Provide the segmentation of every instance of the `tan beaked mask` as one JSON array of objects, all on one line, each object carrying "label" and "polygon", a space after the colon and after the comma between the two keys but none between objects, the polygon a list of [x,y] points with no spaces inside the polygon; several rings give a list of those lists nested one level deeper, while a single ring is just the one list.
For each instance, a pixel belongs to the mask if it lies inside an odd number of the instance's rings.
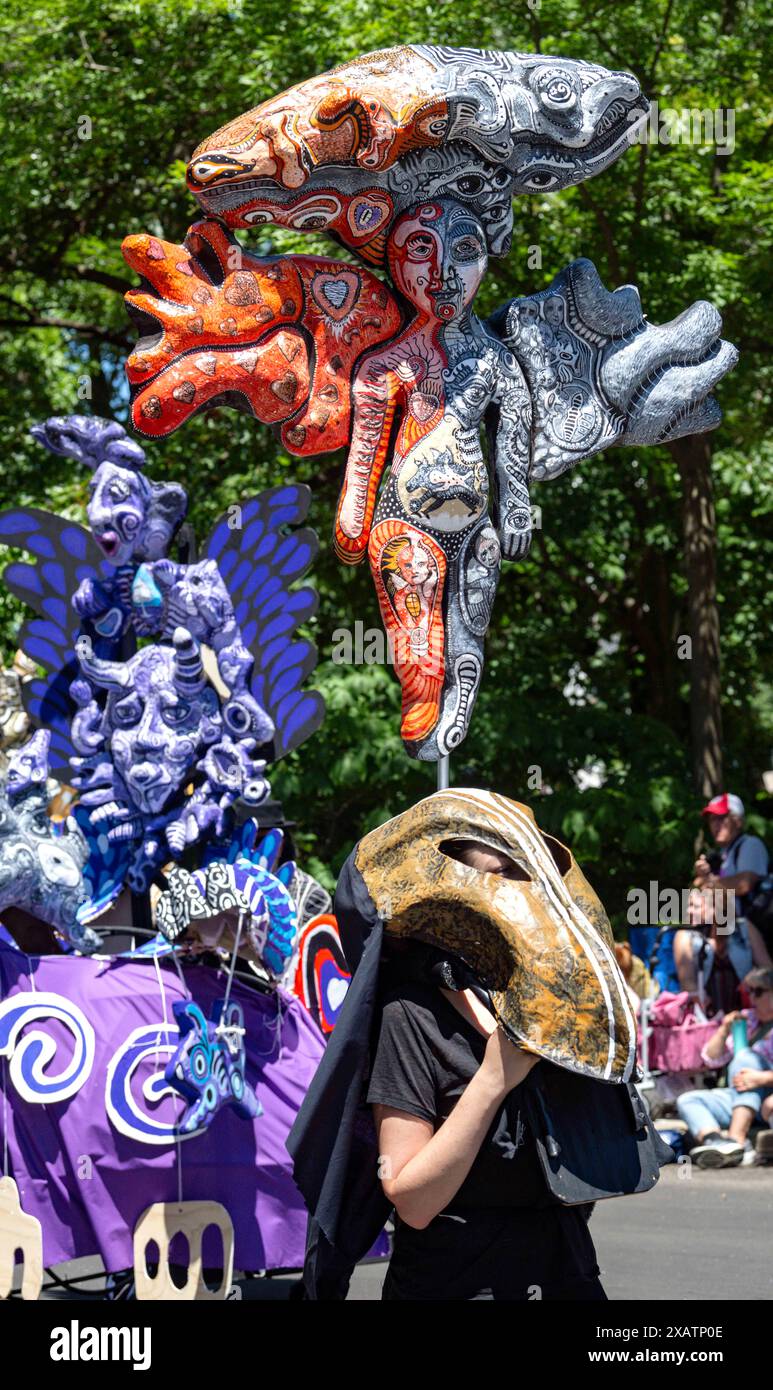
[{"label": "tan beaked mask", "polygon": [[[530,808],[496,794],[472,789],[453,788],[435,793],[362,838],[353,859],[389,937],[420,940],[460,956],[490,994],[495,1013],[508,1035],[528,1050],[570,1070],[611,1082],[629,1081],[635,1070],[636,1026],[625,983],[614,956],[613,936],[604,909],[568,850],[539,829]],[[480,871],[454,859],[454,842],[472,840],[508,857],[518,878]]]}]

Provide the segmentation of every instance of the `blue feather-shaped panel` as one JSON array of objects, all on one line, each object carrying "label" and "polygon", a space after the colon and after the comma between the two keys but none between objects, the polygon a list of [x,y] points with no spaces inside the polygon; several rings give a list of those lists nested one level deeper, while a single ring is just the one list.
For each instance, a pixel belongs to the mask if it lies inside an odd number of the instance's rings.
[{"label": "blue feather-shaped panel", "polygon": [[271,717],[276,728],[271,761],[279,759],[313,734],[322,722],[325,710],[322,696],[316,691],[303,690],[304,682],[317,663],[317,650],[311,642],[294,636],[298,627],[316,611],[318,597],[312,588],[298,585],[318,553],[318,538],[312,529],[299,527],[309,511],[311,489],[301,484],[268,489],[220,518],[205,546],[205,554],[216,561],[231,598],[242,637],[254,660],[251,688],[255,698]]},{"label": "blue feather-shaped panel", "polygon": [[24,620],[17,642],[26,655],[48,673],[22,685],[24,707],[34,725],[52,730],[49,764],[52,775],[67,781],[70,775],[69,758],[73,750],[70,738],[70,723],[74,709],[68,691],[71,681],[79,674],[73,648],[80,629],[80,620],[70,601],[82,580],[103,578],[110,568],[88,530],[76,523],[37,508],[19,508],[0,512],[0,543],[29,552],[32,562],[9,562],[2,577],[10,592],[33,611],[35,617]]}]

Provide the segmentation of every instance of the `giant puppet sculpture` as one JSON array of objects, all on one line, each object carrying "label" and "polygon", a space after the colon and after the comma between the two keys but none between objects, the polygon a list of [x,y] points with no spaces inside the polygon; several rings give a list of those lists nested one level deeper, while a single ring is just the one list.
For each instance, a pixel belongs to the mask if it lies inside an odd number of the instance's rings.
[{"label": "giant puppet sculpture", "polygon": [[[145,454],[117,423],[90,417],[51,418],[32,432],[47,448],[86,464],[93,472],[87,510],[90,530],[33,508],[0,513],[0,539],[31,552],[36,563],[12,563],[4,572],[9,589],[36,611],[21,631],[20,646],[46,673],[25,685],[24,697],[29,716],[49,732],[51,771],[78,789],[78,821],[92,843],[89,921],[127,885],[137,894],[144,894],[163,865],[197,843],[226,852],[234,829],[236,804],[248,813],[270,794],[265,767],[309,736],[323,718],[322,697],[301,687],[316,658],[311,643],[295,638],[295,627],[315,610],[315,592],[296,585],[314,557],[317,539],[309,529],[287,529],[305,517],[309,489],[292,486],[267,490],[217,522],[199,562],[183,563],[168,555],[187,507],[187,493],[176,483],[154,483],[144,475]],[[154,639],[137,650],[137,637]]]},{"label": "giant puppet sculpture", "polygon": [[[466,733],[482,674],[483,646],[503,557],[525,556],[531,540],[530,483],[552,478],[611,444],[652,444],[715,427],[721,414],[709,392],[736,359],[735,348],[721,340],[721,316],[703,301],[662,327],[647,323],[634,287],[607,292],[590,262],[576,260],[542,293],[515,300],[484,323],[471,308],[490,255],[505,255],[511,242],[513,194],[559,190],[601,172],[623,153],[649,106],[632,75],[562,58],[415,45],[368,55],[292,89],[240,117],[203,142],[190,161],[189,184],[210,219],[192,227],[182,247],[148,236],[128,237],[123,254],[145,283],[126,299],[144,334],[128,362],[135,428],[152,437],[163,436],[203,407],[234,404],[274,427],[287,450],[304,456],[349,447],[335,530],[336,550],[345,563],[369,562],[403,693],[402,736],[411,755],[435,761],[459,745]],[[313,256],[255,257],[242,250],[227,229],[268,225],[328,234],[390,277],[391,286],[360,265]],[[488,462],[479,443],[483,425],[490,441]]]}]

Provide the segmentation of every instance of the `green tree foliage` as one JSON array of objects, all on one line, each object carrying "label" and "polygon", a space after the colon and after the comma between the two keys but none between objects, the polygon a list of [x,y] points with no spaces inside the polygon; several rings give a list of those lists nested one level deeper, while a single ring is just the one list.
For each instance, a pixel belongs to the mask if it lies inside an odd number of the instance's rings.
[{"label": "green tree foliage", "polygon": [[[544,287],[565,263],[580,254],[592,257],[608,285],[637,282],[648,317],[663,322],[700,296],[716,301],[743,356],[720,391],[726,418],[714,441],[712,468],[717,512],[726,781],[754,807],[760,829],[767,809],[760,774],[771,765],[773,718],[769,688],[769,642],[763,622],[767,570],[764,539],[771,506],[770,449],[764,442],[771,392],[765,301],[771,237],[769,140],[763,87],[773,64],[763,5],[743,0],[652,0],[651,4],[493,0],[411,6],[403,0],[295,0],[8,0],[2,19],[5,134],[0,331],[6,369],[0,389],[0,428],[5,498],[83,516],[87,479],[31,444],[28,424],[51,413],[85,409],[126,419],[128,399],[121,366],[133,339],[120,295],[131,283],[119,251],[123,235],[144,230],[178,240],[196,213],[183,179],[184,163],[200,139],[237,114],[287,86],[364,51],[415,41],[511,48],[583,58],[634,71],[661,110],[692,111],[692,136],[634,146],[614,168],[578,189],[518,200],[513,251],[491,267],[480,308]],[[454,761],[453,780],[490,786],[533,804],[543,825],[569,842],[615,916],[620,917],[629,887],[654,879],[678,886],[689,871],[698,822],[691,776],[688,661],[679,654],[687,623],[679,473],[667,449],[612,451],[533,493],[543,520],[530,559],[504,568],[489,644],[488,665],[471,735]],[[223,409],[198,418],[171,439],[149,446],[153,471],[186,483],[199,536],[228,504],[288,477],[310,482],[322,551],[314,576],[322,600],[311,630],[321,653],[315,680],[329,704],[321,733],[274,772],[274,784],[296,822],[305,862],[331,880],[357,835],[434,787],[433,770],[406,760],[398,736],[399,691],[391,670],[379,665],[343,666],[331,661],[336,628],[380,625],[368,575],[339,568],[328,541],[342,459],[290,460],[264,428]],[[730,112],[735,118],[733,149],[720,154],[700,113]],[[6,656],[13,652],[18,610],[0,595],[0,629]],[[259,249],[322,249],[322,244],[278,232]],[[582,772],[600,765],[603,784],[581,790]]]}]

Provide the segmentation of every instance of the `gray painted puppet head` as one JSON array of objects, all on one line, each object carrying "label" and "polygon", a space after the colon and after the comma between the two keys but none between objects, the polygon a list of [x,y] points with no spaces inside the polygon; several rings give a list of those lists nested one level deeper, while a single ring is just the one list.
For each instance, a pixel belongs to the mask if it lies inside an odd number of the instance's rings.
[{"label": "gray painted puppet head", "polygon": [[146,817],[161,814],[188,783],[206,749],[223,734],[219,698],[205,676],[198,646],[187,630],[178,627],[174,634],[174,644],[145,647],[125,663],[94,658],[89,638],[80,638],[75,648],[84,674],[93,685],[108,693],[102,721],[102,738],[116,771],[127,791],[130,807]]},{"label": "gray painted puppet head", "polygon": [[59,931],[81,950],[93,950],[98,943],[97,935],[79,925],[77,913],[90,896],[82,873],[88,857],[87,841],[71,816],[59,829],[49,818],[46,785],[48,774],[47,756],[50,734],[40,731],[11,755],[6,786],[0,789],[0,914],[14,907]]}]

